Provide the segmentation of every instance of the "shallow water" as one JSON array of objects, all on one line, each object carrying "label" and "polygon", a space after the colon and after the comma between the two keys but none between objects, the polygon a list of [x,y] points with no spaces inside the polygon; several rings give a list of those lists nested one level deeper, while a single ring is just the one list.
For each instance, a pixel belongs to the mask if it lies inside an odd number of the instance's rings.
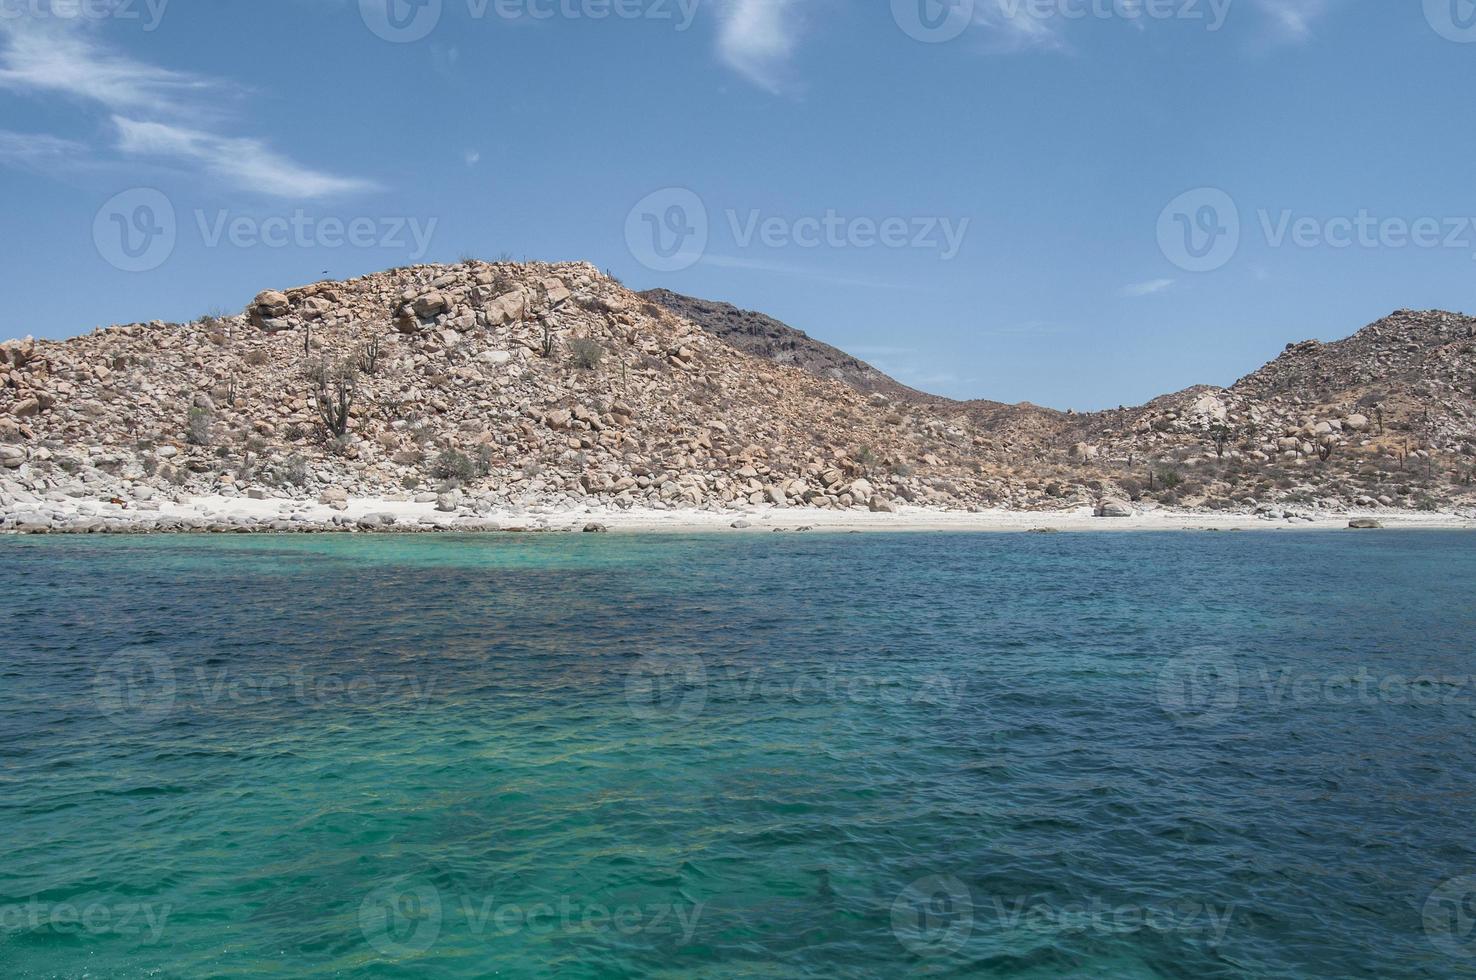
[{"label": "shallow water", "polygon": [[1457,532],[1236,534],[13,538],[0,541],[0,692],[0,972],[19,977],[593,977],[652,976],[1367,977],[1476,975],[1475,688],[1476,539]]}]

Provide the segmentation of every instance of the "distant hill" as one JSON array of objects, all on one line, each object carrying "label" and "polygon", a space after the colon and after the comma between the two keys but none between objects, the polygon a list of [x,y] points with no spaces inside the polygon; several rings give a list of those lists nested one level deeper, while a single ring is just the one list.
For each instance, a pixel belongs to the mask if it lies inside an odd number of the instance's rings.
[{"label": "distant hill", "polygon": [[810,337],[804,332],[765,314],[740,308],[728,303],[695,298],[664,289],[651,289],[639,295],[688,320],[740,350],[776,363],[792,366],[816,376],[838,381],[863,392],[879,392],[891,398],[914,402],[949,401],[904,385],[858,358]]}]

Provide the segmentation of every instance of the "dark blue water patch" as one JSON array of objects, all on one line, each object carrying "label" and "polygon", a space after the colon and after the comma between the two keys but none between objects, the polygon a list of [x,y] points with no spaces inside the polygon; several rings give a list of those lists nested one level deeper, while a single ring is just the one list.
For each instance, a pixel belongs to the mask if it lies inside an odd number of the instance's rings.
[{"label": "dark blue water patch", "polygon": [[921,535],[4,539],[0,544],[5,656],[0,666],[0,820],[10,843],[0,865],[0,961],[13,976],[788,976],[1441,977],[1476,974],[1476,847],[1466,831],[1474,798],[1476,552],[1462,533]]}]

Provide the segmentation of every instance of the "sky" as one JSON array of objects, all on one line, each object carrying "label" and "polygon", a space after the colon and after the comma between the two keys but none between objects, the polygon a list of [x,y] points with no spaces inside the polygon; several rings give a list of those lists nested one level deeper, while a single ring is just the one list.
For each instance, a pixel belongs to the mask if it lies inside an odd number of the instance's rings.
[{"label": "sky", "polygon": [[766,312],[932,393],[1087,410],[1135,403],[1197,383],[1228,384],[1303,338],[1338,339],[1401,307],[1476,312],[1475,0],[435,0],[0,0],[0,337],[68,337],[108,324],[239,311],[260,290],[466,257],[590,261],[637,290],[658,286]]}]

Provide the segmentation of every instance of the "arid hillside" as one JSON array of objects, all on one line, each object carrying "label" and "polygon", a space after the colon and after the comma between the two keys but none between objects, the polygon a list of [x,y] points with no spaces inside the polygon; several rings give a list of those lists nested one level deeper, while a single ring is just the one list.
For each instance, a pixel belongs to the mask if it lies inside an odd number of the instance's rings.
[{"label": "arid hillside", "polygon": [[266,493],[458,492],[500,503],[607,499],[621,506],[714,506],[734,502],[887,508],[897,499],[958,507],[994,500],[1000,491],[980,474],[988,453],[935,417],[887,408],[887,399],[745,354],[584,265],[473,264],[402,268],[364,278],[264,292],[241,314],[183,324],[155,322],[113,327],[67,341],[9,342],[0,361],[0,443],[11,478],[22,468],[33,485],[90,484],[120,494],[133,482],[200,492],[243,487]]},{"label": "arid hillside", "polygon": [[367,494],[426,496],[451,509],[599,504],[661,508],[765,505],[884,510],[906,503],[953,509],[1057,509],[1121,498],[1132,505],[1289,513],[1300,507],[1452,508],[1468,504],[1476,441],[1476,320],[1449,313],[1401,311],[1336,344],[1301,343],[1229,389],[1196,387],[1136,408],[1082,415],[990,402],[956,402],[915,392],[775,321],[744,331],[720,305],[662,294],[652,299],[632,293],[588,264],[467,263],[397,269],[357,279],[265,291],[242,313],[184,323],[129,323],[64,341],[10,341],[0,347],[0,502],[64,497],[145,500],[154,495],[206,494],[331,500]]}]

